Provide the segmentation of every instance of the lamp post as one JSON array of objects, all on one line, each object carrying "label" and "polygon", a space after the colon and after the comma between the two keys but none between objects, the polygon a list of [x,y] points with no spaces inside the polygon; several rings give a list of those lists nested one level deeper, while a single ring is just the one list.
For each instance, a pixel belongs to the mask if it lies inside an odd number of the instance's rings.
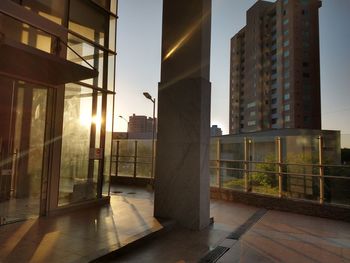
[{"label": "lamp post", "polygon": [[119,119],[120,118],[125,121],[127,125],[127,130],[128,128],[128,122],[126,118],[125,118],[121,115],[119,115]]},{"label": "lamp post", "polygon": [[152,139],[152,151],[151,168],[151,179],[153,179],[154,173],[154,154],[155,144],[154,146],[155,138],[155,128],[156,130],[155,123],[155,105],[156,99],[151,96],[148,92],[143,92],[143,95],[153,103],[153,116]]}]

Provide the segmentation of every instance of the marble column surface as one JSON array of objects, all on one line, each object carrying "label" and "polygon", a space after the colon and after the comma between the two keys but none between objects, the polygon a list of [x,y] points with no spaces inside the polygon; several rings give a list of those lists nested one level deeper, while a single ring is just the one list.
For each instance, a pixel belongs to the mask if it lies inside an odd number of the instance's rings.
[{"label": "marble column surface", "polygon": [[159,96],[159,113],[158,134],[155,176],[155,216],[158,217],[175,219],[180,224],[191,229],[201,229],[209,225],[209,166],[210,112],[210,82],[201,78],[193,78],[191,79],[184,79],[173,84],[164,86],[160,83]]}]

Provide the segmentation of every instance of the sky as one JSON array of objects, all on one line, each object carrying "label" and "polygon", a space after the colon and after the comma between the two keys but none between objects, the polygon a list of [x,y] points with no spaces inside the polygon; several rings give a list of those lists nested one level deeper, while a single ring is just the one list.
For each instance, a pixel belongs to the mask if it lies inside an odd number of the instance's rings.
[{"label": "sky", "polygon": [[[141,94],[147,90],[153,97],[157,98],[158,83],[160,79],[162,0],[119,0],[117,35],[116,109],[116,116],[122,115],[126,120],[131,114],[152,116],[152,103]],[[350,144],[350,31],[350,0],[322,0],[323,5],[320,9],[320,48],[321,84],[322,129],[339,130],[349,138],[349,148]],[[230,40],[246,23],[246,11],[257,1],[253,0],[212,0],[212,28],[211,51],[211,76],[212,88],[211,125],[215,124],[223,129],[224,134],[228,133],[229,123],[229,84]],[[126,121],[116,117],[116,131],[126,131],[127,127]]]}]

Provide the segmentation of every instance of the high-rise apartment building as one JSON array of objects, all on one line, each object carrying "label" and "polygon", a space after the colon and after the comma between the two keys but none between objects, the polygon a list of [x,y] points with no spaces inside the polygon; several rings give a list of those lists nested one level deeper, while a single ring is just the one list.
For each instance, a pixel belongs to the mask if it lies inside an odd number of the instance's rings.
[{"label": "high-rise apartment building", "polygon": [[321,129],[320,80],[319,47],[319,19],[318,10],[321,6],[321,0],[277,0],[276,2],[258,1],[247,11],[247,24],[231,40],[230,83],[230,133],[234,134],[271,129],[290,128]]}]

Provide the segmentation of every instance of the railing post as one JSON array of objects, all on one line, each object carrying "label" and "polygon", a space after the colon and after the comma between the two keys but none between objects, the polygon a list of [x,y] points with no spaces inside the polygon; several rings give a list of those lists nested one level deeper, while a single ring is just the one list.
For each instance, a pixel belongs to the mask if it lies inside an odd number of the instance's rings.
[{"label": "railing post", "polygon": [[278,195],[280,199],[282,196],[282,149],[281,138],[279,137],[276,138],[277,148],[277,153],[278,171]]},{"label": "railing post", "polygon": [[136,178],[137,172],[137,140],[135,140],[135,145],[134,150],[135,148],[134,153],[134,178]]},{"label": "railing post", "polygon": [[248,140],[245,136],[244,138],[244,186],[245,192],[248,192]]},{"label": "railing post", "polygon": [[319,199],[320,204],[323,204],[324,202],[324,175],[323,158],[323,142],[324,140],[322,136],[319,136],[319,176],[320,200]]},{"label": "railing post", "polygon": [[216,168],[217,166],[216,173],[216,184],[220,187],[218,188],[222,188],[221,171],[221,140],[219,139],[218,138],[216,144],[217,142],[216,149],[217,149],[216,154]]},{"label": "railing post", "polygon": [[116,156],[116,169],[115,173],[117,177],[118,176],[119,164],[119,154],[120,142],[118,139],[117,143]]}]

